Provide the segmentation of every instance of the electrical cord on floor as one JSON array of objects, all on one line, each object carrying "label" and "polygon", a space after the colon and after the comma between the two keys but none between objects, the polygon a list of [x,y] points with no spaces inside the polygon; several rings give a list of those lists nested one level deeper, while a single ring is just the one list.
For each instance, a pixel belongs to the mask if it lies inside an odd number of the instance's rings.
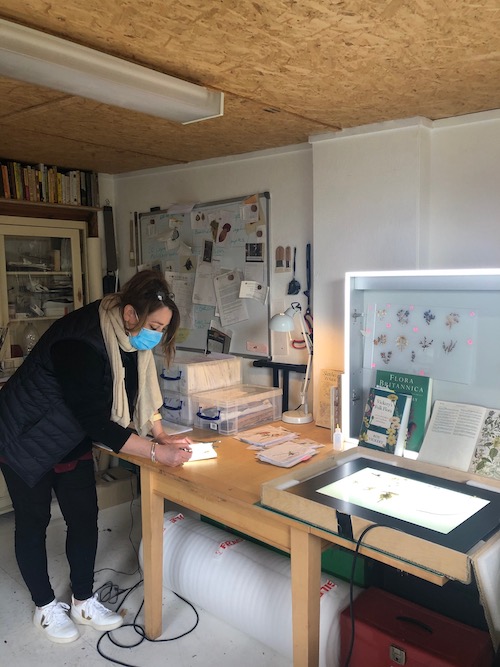
[{"label": "electrical cord on floor", "polygon": [[[137,619],[144,605],[144,598],[136,614],[132,623],[124,624],[116,630],[105,632],[99,639],[96,647],[100,656],[109,661],[115,664],[121,665],[124,667],[142,667],[120,661],[105,654],[101,648],[101,644],[106,637],[111,643],[120,648],[130,649],[139,646],[144,640],[153,643],[163,643],[177,640],[191,633],[197,626],[199,622],[199,614],[193,605],[187,600],[178,594],[174,592],[177,597],[191,607],[195,616],[195,621],[191,628],[175,636],[161,639],[151,639],[147,637],[143,626],[137,623]],[[113,637],[112,633],[116,633],[123,628],[132,628],[139,637],[137,641],[128,644],[120,643]],[[129,589],[122,590],[121,593],[125,593],[124,597],[116,609],[117,613],[127,598],[137,587],[143,583],[142,579],[137,584]],[[113,582],[108,582],[105,586],[111,585],[114,588]]]},{"label": "electrical cord on floor", "polygon": [[[360,547],[361,547],[364,536],[371,530],[375,528],[388,528],[390,527],[383,524],[371,524],[362,531],[357,541],[354,553],[350,578],[349,597],[349,601],[351,624],[351,634],[348,652],[344,663],[344,667],[349,667],[354,647],[355,639],[355,618],[353,604],[354,606],[354,585],[355,569]],[[394,528],[390,528],[394,530],[399,530]]]},{"label": "electrical cord on floor", "polygon": [[[177,597],[191,607],[195,615],[194,625],[190,628],[177,636],[163,639],[151,639],[146,636],[144,627],[137,623],[137,619],[144,605],[144,598],[137,612],[132,623],[124,624],[117,629],[103,633],[97,643],[96,648],[99,655],[110,662],[126,667],[141,667],[120,661],[105,654],[101,648],[101,644],[106,637],[116,647],[130,649],[140,645],[144,641],[155,643],[163,643],[177,640],[194,631],[199,622],[199,614],[193,605],[186,599],[174,592]],[[112,581],[108,581],[96,589],[100,602],[112,605],[119,604],[114,611],[118,612],[130,594],[143,584],[142,578],[136,584],[127,588],[121,588]],[[126,576],[132,576],[137,573],[142,577],[138,551],[131,537],[134,525],[134,519],[132,511],[133,499],[129,506],[131,518],[131,525],[128,537],[136,557],[137,567],[132,573],[121,572],[112,568],[103,568],[96,570],[94,574],[108,570]],[[136,642],[129,644],[122,644],[113,637],[111,633],[116,633],[123,628],[131,628],[141,637]]]}]

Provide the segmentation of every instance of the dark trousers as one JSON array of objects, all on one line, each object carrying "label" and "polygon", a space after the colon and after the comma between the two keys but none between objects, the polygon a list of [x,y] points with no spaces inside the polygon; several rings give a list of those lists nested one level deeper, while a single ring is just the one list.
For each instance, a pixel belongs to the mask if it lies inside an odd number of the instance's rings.
[{"label": "dark trousers", "polygon": [[23,578],[30,592],[35,605],[42,606],[52,601],[55,596],[49,580],[46,547],[46,530],[51,517],[50,507],[53,489],[67,526],[66,545],[66,553],[70,569],[70,578],[72,591],[75,599],[84,600],[92,596],[95,558],[97,547],[97,518],[98,512],[93,461],[79,461],[74,470],[61,473],[50,471],[32,489],[6,464],[0,463],[13,504],[15,515],[15,552],[18,565]]}]

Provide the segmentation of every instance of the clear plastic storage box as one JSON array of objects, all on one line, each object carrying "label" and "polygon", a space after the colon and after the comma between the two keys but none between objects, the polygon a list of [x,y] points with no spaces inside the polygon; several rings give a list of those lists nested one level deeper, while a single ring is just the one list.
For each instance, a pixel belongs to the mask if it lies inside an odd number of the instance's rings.
[{"label": "clear plastic storage box", "polygon": [[160,410],[161,415],[164,420],[184,425],[193,426],[195,413],[193,407],[193,395],[185,394],[179,394],[175,392],[167,391],[163,391],[163,404]]},{"label": "clear plastic storage box", "polygon": [[194,353],[178,351],[172,363],[168,369],[164,364],[164,359],[161,354],[155,353],[155,361],[163,392],[167,391],[182,394],[190,394],[240,384],[242,379],[241,358],[225,354],[211,353],[207,355],[203,353]]},{"label": "clear plastic storage box", "polygon": [[207,392],[197,393],[193,395],[195,415],[194,426],[200,428],[207,428],[215,430],[221,434],[228,435],[277,420],[281,419],[282,389],[240,384],[235,386],[229,387]]}]

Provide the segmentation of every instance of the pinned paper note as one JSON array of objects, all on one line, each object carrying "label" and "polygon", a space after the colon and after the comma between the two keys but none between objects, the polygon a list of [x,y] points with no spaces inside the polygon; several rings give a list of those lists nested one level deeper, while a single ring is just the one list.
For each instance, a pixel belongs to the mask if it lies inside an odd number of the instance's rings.
[{"label": "pinned paper note", "polygon": [[254,281],[242,281],[240,287],[239,298],[251,298],[259,301],[264,304],[267,303],[269,288],[265,286],[261,283]]}]

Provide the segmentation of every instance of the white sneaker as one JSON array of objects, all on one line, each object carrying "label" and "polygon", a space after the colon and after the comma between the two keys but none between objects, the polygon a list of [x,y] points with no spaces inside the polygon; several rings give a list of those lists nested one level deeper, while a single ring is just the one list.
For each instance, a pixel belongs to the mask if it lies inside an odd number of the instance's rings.
[{"label": "white sneaker", "polygon": [[94,596],[84,601],[80,604],[75,603],[74,597],[72,597],[72,602],[70,614],[75,623],[89,625],[99,631],[107,631],[119,628],[123,623],[123,617],[119,614],[112,611],[103,606],[97,599],[97,593]]},{"label": "white sneaker", "polygon": [[53,599],[52,602],[42,607],[36,607],[33,619],[34,625],[43,631],[49,640],[56,643],[68,643],[77,640],[80,636],[77,628],[68,615],[69,605]]}]

